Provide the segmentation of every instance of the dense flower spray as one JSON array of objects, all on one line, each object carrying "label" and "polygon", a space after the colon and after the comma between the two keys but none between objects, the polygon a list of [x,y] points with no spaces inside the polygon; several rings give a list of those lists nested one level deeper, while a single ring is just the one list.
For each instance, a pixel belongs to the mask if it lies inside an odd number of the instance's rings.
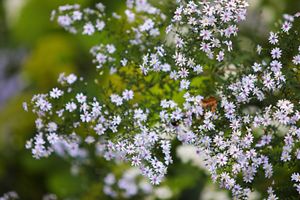
[{"label": "dense flower spray", "polygon": [[[63,157],[71,157],[82,162],[95,154],[115,162],[124,161],[139,169],[142,175],[147,176],[153,185],[158,185],[163,181],[169,166],[173,161],[171,153],[172,141],[177,140],[184,144],[195,146],[200,155],[204,155],[204,163],[214,182],[231,191],[233,197],[237,199],[246,199],[254,187],[260,187],[256,180],[266,183],[259,190],[265,189],[266,199],[278,199],[277,195],[287,187],[300,193],[299,163],[300,155],[299,143],[300,137],[299,88],[293,86],[299,83],[300,46],[299,28],[296,23],[300,15],[284,15],[280,29],[270,33],[266,47],[258,45],[256,55],[252,58],[237,62],[234,36],[238,35],[238,22],[245,20],[248,4],[247,0],[180,1],[174,2],[175,7],[173,17],[169,17],[160,7],[167,7],[162,3],[155,6],[144,0],[127,0],[124,13],[106,13],[104,4],[98,3],[94,9],[89,8],[81,9],[79,5],[66,5],[53,12],[52,19],[68,31],[85,35],[108,34],[119,39],[96,45],[91,50],[97,70],[119,79],[123,86],[116,87],[111,81],[105,86],[99,86],[99,94],[92,96],[80,86],[87,83],[84,79],[73,74],[61,74],[58,80],[60,86],[52,89],[48,94],[36,94],[29,104],[24,104],[25,111],[29,109],[37,115],[36,124],[37,134],[27,142],[26,148],[31,149],[33,156],[38,159],[55,153]],[[290,177],[290,184],[282,185],[277,174],[287,167],[289,169],[286,175]],[[107,186],[105,192],[112,196],[118,195]],[[113,185],[111,175],[106,180],[108,186]],[[130,195],[133,189],[122,188]],[[202,79],[210,79],[207,84],[201,83]],[[121,25],[112,28],[110,23]]]}]

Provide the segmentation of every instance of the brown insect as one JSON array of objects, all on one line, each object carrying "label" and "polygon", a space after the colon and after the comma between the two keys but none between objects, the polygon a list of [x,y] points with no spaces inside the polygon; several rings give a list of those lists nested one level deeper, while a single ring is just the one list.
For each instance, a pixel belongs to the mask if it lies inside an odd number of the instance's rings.
[{"label": "brown insect", "polygon": [[201,102],[202,107],[205,108],[211,108],[211,111],[214,112],[216,111],[217,105],[218,104],[216,98],[214,97],[210,97],[206,99],[203,99]]}]

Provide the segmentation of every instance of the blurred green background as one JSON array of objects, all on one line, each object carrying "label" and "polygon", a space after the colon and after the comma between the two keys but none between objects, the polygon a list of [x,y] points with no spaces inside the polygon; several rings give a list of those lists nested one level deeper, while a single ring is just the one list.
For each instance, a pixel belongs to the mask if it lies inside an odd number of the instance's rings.
[{"label": "blurred green background", "polygon": [[[105,173],[101,172],[114,167],[105,163],[97,169],[87,169],[76,176],[71,176],[71,164],[53,155],[50,159],[36,160],[32,158],[30,152],[25,149],[25,141],[34,135],[34,119],[32,115],[23,111],[22,106],[22,101],[28,101],[34,93],[46,92],[56,85],[56,81],[60,72],[73,72],[85,76],[94,72],[95,66],[91,63],[92,58],[88,49],[99,42],[95,39],[82,36],[71,35],[60,28],[55,23],[50,21],[50,13],[60,5],[70,3],[79,3],[84,6],[90,6],[99,1],[82,0],[0,0],[0,196],[7,191],[15,190],[22,199],[42,199],[42,196],[48,193],[54,193],[61,199],[105,199],[102,193],[101,182]],[[284,13],[292,14],[300,10],[300,0],[250,0],[251,6],[248,21],[241,26],[241,31],[247,44],[248,37],[262,44],[266,42],[266,36],[276,20]],[[200,194],[208,183],[206,174],[188,164],[176,164],[171,170],[169,185],[176,194],[177,199],[217,199],[217,197],[206,197]],[[111,10],[115,10],[124,5],[119,0],[101,1]]]}]

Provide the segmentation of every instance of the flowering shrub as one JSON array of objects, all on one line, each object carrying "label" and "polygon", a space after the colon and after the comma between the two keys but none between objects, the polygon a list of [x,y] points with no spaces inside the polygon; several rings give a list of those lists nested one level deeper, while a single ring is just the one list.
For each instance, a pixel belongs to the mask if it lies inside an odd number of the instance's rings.
[{"label": "flowering shrub", "polygon": [[[214,182],[219,183],[221,187],[231,191],[234,199],[247,199],[252,190],[259,190],[267,199],[276,199],[285,197],[284,191],[288,191],[291,198],[299,198],[300,188],[299,161],[300,157],[299,140],[300,140],[299,81],[298,67],[300,63],[300,43],[298,19],[300,15],[285,15],[276,31],[270,32],[269,43],[264,46],[257,45],[255,55],[250,55],[240,58],[244,53],[239,47],[235,37],[238,33],[238,22],[245,20],[248,4],[246,0],[178,1],[172,4],[164,3],[151,4],[145,0],[126,0],[126,9],[119,13],[107,13],[103,4],[99,3],[93,8],[81,9],[80,5],[66,5],[53,12],[52,19],[69,32],[82,35],[109,37],[110,43],[100,43],[90,49],[99,74],[92,83],[74,74],[61,74],[58,80],[59,86],[48,93],[35,95],[29,104],[24,103],[25,110],[30,110],[37,115],[36,124],[37,134],[27,142],[26,148],[31,149],[33,157],[39,159],[55,153],[63,157],[73,159],[83,164],[88,160],[99,156],[114,162],[124,161],[140,169],[141,174],[147,177],[153,185],[158,185],[163,181],[173,160],[171,152],[172,142],[178,139],[182,144],[195,146],[199,154],[204,155],[204,163]],[[126,196],[131,195],[133,188],[128,189],[128,184],[121,184]],[[107,186],[104,192],[116,198],[117,193]],[[110,175],[105,182],[110,186],[115,183]],[[174,10],[173,17],[169,17],[169,10]],[[119,24],[113,27],[109,24]]]}]

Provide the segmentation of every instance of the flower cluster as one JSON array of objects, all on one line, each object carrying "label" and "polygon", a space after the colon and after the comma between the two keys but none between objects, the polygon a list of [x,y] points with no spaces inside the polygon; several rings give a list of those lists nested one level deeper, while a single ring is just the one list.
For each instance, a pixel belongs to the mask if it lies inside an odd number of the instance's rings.
[{"label": "flower cluster", "polygon": [[[96,63],[98,70],[105,66],[109,68],[111,74],[116,72],[117,69],[121,66],[126,66],[131,59],[129,51],[136,51],[136,53],[142,52],[147,50],[148,46],[153,44],[145,41],[152,39],[152,42],[161,35],[159,28],[166,17],[160,10],[152,5],[146,0],[126,0],[126,9],[121,13],[113,13],[109,17],[105,11],[105,6],[101,3],[96,4],[95,9],[87,8],[81,9],[79,4],[59,6],[58,10],[53,11],[51,18],[57,20],[58,24],[73,34],[79,33],[90,36],[103,33],[104,37],[110,37],[110,31],[119,36],[118,43],[115,43],[115,38],[109,43],[101,43],[91,48],[90,52],[94,57],[94,63]],[[114,25],[118,23],[118,27]],[[123,58],[119,58],[121,54]],[[120,46],[121,43],[124,46]],[[120,48],[116,48],[117,45]]]},{"label": "flower cluster", "polygon": [[121,199],[119,198],[125,199],[140,198],[142,197],[148,199],[170,199],[173,197],[173,193],[171,189],[167,186],[154,186],[146,179],[142,177],[138,168],[132,167],[122,172],[120,176],[116,173],[110,173],[105,176],[104,181],[104,185],[103,190],[104,194],[114,199]]},{"label": "flower cluster", "polygon": [[[124,172],[121,178],[117,179],[115,175],[112,173],[108,174],[104,179],[105,187],[104,185],[103,191],[106,195],[110,196],[116,199],[120,198],[120,197],[128,199],[135,196],[139,194],[148,195],[152,193],[153,191],[153,186],[145,179],[139,179],[140,173],[138,169],[134,168],[130,168]],[[119,192],[115,190],[119,190],[121,192]]]},{"label": "flower cluster", "polygon": [[12,200],[19,199],[19,198],[18,194],[14,191],[9,191],[11,192],[8,192],[2,195],[4,196],[0,197],[0,200]]},{"label": "flower cluster", "polygon": [[[215,58],[221,62],[224,58],[225,51],[232,51],[232,44],[231,37],[237,35],[238,29],[236,23],[245,20],[248,2],[244,0],[231,0],[229,1],[217,0],[215,1],[190,1],[187,3],[181,2],[175,12],[172,20],[172,24],[168,27],[168,31],[174,32],[176,39],[176,48],[178,53],[182,53],[184,57],[188,60],[187,53],[185,49],[186,47],[190,48],[198,44],[197,50],[199,49],[206,54],[210,59]],[[198,41],[194,41],[186,37],[186,32],[191,32]]]},{"label": "flower cluster", "polygon": [[158,72],[159,71],[169,73],[171,78],[175,80],[180,79],[180,90],[185,90],[189,89],[190,83],[190,79],[194,73],[197,75],[203,72],[203,66],[208,64],[205,57],[206,55],[211,59],[215,59],[219,62],[223,61],[225,57],[225,53],[232,51],[232,37],[237,35],[238,30],[237,23],[245,20],[248,4],[246,0],[234,0],[230,1],[190,1],[187,3],[181,0],[167,29],[168,37],[172,38],[171,45],[167,44],[156,46],[152,53],[145,54],[141,68],[146,75],[150,71]]},{"label": "flower cluster", "polygon": [[[66,30],[74,34],[80,32],[84,35],[92,35],[97,31],[102,31],[105,26],[104,18],[105,14],[104,12],[105,10],[105,6],[101,3],[96,4],[96,9],[93,9],[87,8],[82,11],[81,12],[81,7],[79,4],[69,5],[65,5],[61,6],[56,10],[52,11],[51,18],[51,20],[57,20],[58,24]],[[90,22],[85,23],[80,29],[76,27],[77,23],[83,20],[93,19],[93,17],[97,19],[94,25]]]},{"label": "flower cluster", "polygon": [[[121,96],[117,94],[111,94],[110,101],[108,105],[100,103],[96,98],[92,98],[90,102],[87,96],[82,93],[76,93],[73,98],[66,102],[54,111],[53,105],[52,101],[60,101],[66,92],[54,87],[48,94],[40,94],[33,97],[30,106],[33,112],[38,115],[36,122],[36,128],[38,132],[35,137],[27,142],[26,148],[31,149],[32,153],[35,158],[47,157],[54,152],[62,156],[70,156],[76,158],[85,158],[89,155],[86,149],[80,147],[82,138],[76,132],[76,130],[80,131],[81,128],[87,128],[92,129],[92,133],[86,136],[84,140],[85,144],[91,144],[96,142],[97,153],[102,155],[108,160],[131,160],[132,166],[139,167],[142,171],[142,173],[150,178],[152,183],[156,184],[160,183],[167,171],[167,167],[172,161],[170,153],[170,141],[163,139],[160,134],[161,127],[156,127],[148,128],[148,111],[140,108],[129,109],[124,113],[113,112],[115,107],[126,106],[127,102],[133,99],[134,94],[132,90],[124,90]],[[106,139],[108,135],[117,133],[121,130],[126,130],[134,135],[130,137],[126,136],[119,138],[115,141]],[[154,149],[161,149],[165,157],[161,162],[154,153]],[[61,135],[60,132],[66,129],[71,129],[70,134]],[[57,118],[61,119],[57,121],[52,121],[48,118]],[[127,118],[120,118],[124,116]]]}]

